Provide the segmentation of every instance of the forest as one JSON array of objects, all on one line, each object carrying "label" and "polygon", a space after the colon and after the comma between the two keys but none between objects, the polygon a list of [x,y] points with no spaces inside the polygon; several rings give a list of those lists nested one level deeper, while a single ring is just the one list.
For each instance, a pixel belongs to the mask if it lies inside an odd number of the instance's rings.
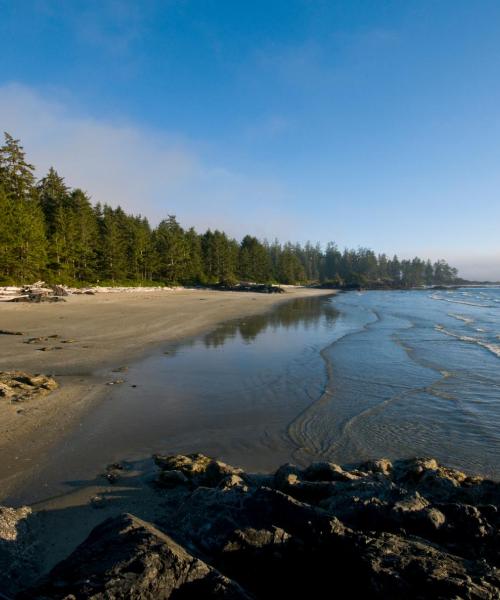
[{"label": "forest", "polygon": [[28,162],[21,142],[6,132],[0,151],[0,285],[26,283],[41,279],[47,282],[74,285],[194,285],[233,285],[239,281],[290,284],[319,284],[337,287],[407,287],[448,284],[457,282],[457,270],[442,260],[433,262],[416,257],[411,260],[377,254],[370,248],[339,249],[333,241],[323,247],[319,244],[307,244],[261,240],[248,234],[239,242],[220,230],[208,230],[202,233],[182,227],[174,216],[169,215],[153,228],[145,216],[128,214],[118,206],[91,202],[89,195],[81,189],[70,189],[54,167],[42,178],[37,180],[34,166]]}]

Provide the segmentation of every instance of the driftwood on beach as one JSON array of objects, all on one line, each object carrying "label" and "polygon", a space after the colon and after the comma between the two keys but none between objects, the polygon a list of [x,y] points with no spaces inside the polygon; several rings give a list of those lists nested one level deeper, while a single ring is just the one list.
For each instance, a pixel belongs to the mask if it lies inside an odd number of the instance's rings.
[{"label": "driftwood on beach", "polygon": [[157,286],[122,287],[118,286],[94,286],[78,288],[58,284],[49,286],[43,280],[30,285],[20,286],[8,286],[0,287],[0,301],[9,302],[46,302],[63,301],[65,296],[78,295],[94,295],[100,293],[122,293],[157,292],[172,291],[176,289],[182,289],[177,287]]},{"label": "driftwood on beach", "polygon": [[[168,292],[184,289],[186,288],[180,286],[92,286],[79,288],[62,285],[47,285],[43,280],[30,285],[20,286],[6,286],[0,287],[0,302],[53,302],[64,301],[65,296],[78,295],[87,295],[121,293],[135,293]],[[286,287],[298,287],[296,286],[281,286],[269,284],[261,284],[246,282],[240,282],[233,284],[219,284],[212,286],[195,286],[199,289],[213,289],[223,291],[251,292],[264,293],[283,293]]]}]

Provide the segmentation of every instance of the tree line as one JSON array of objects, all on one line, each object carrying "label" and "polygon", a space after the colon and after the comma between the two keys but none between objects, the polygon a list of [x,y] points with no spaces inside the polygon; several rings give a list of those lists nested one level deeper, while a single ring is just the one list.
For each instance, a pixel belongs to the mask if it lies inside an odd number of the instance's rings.
[{"label": "tree line", "polygon": [[298,244],[262,241],[248,234],[239,242],[222,231],[210,229],[201,234],[192,228],[184,229],[172,214],[152,228],[145,216],[126,214],[122,208],[99,203],[93,204],[87,193],[80,189],[70,189],[53,167],[40,181],[35,176],[35,167],[27,161],[21,142],[5,132],[4,144],[0,149],[0,280],[3,284],[31,282],[40,279],[53,283],[80,285],[97,283],[147,285],[155,283],[170,284],[233,284],[238,281],[291,284],[314,283],[345,287],[371,285],[398,287],[453,283],[457,277],[457,271],[442,260],[433,263],[416,258],[408,261],[376,253],[366,248],[340,250],[333,241],[323,249],[320,244]]}]

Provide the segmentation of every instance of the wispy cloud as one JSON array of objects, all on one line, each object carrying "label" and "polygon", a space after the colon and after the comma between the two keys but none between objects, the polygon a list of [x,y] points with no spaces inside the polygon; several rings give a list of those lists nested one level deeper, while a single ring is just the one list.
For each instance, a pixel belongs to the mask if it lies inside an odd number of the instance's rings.
[{"label": "wispy cloud", "polygon": [[80,187],[88,191],[94,200],[121,206],[131,212],[144,214],[155,222],[169,214],[176,214],[183,224],[201,229],[208,227],[221,227],[238,237],[248,232],[267,237],[277,235],[283,238],[298,235],[300,220],[288,211],[284,218],[289,194],[280,182],[250,174],[236,173],[214,160],[208,161],[196,151],[189,140],[180,140],[164,132],[147,131],[132,124],[114,123],[74,114],[66,104],[43,97],[31,88],[16,84],[0,86],[0,124],[2,129],[21,139],[30,161],[37,166],[40,177],[53,165],[72,187]]},{"label": "wispy cloud", "polygon": [[124,55],[130,50],[134,42],[138,41],[147,31],[148,23],[154,12],[155,4],[152,0],[144,0],[140,3],[131,2],[127,0],[88,0],[84,3],[73,3],[62,0],[38,0],[35,4],[35,8],[43,17],[64,19],[66,25],[70,27],[74,35],[81,43],[96,46],[113,55]]},{"label": "wispy cloud", "polygon": [[276,138],[290,131],[293,127],[291,119],[278,114],[267,116],[248,125],[245,130],[245,135],[250,141],[263,139],[267,140]]}]

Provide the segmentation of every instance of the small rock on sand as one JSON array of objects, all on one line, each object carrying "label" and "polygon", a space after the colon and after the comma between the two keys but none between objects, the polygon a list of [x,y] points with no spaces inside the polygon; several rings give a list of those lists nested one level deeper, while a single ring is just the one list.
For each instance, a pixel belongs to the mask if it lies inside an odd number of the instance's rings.
[{"label": "small rock on sand", "polygon": [[12,402],[17,402],[29,400],[48,393],[58,387],[57,382],[49,376],[38,374],[33,375],[22,371],[0,371],[0,398],[7,399]]}]

